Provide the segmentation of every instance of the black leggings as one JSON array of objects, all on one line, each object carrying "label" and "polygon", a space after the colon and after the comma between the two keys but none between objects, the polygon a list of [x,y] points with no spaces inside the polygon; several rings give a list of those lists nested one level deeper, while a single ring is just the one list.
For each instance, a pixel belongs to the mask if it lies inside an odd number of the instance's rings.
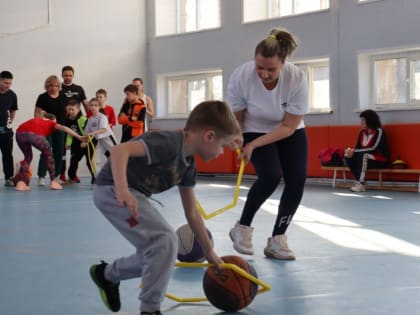
[{"label": "black leggings", "polygon": [[[282,177],[284,178],[284,188],[279,205],[277,217],[272,234],[273,236],[284,234],[289,226],[302,198],[307,172],[307,139],[305,129],[297,129],[293,135],[285,139],[255,149],[251,157],[251,162],[256,170],[257,178],[249,191],[239,224],[243,225],[250,226],[255,215],[259,208],[274,191],[277,187]],[[248,143],[264,134],[261,133],[244,133],[244,144]]]},{"label": "black leggings", "polygon": [[387,162],[376,161],[373,155],[366,153],[355,152],[352,158],[345,158],[346,163],[352,173],[357,181],[364,184],[365,180],[366,170],[373,168],[384,168],[387,166]]}]

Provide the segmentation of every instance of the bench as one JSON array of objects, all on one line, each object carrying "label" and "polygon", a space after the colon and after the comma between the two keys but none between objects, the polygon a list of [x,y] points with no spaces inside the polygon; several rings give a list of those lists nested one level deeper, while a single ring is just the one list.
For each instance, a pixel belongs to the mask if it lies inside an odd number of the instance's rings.
[{"label": "bench", "polygon": [[[420,193],[420,169],[390,169],[384,168],[386,169],[368,169],[367,173],[378,173],[378,186],[368,186],[368,188],[373,189],[389,190],[402,191],[415,191]],[[383,179],[383,174],[415,174],[419,176],[416,190],[409,187],[384,186]],[[343,179],[346,185],[346,173],[350,171],[347,166],[321,166],[321,170],[333,171],[333,175],[332,186],[333,188],[337,187],[336,178],[337,180],[337,172],[342,172]],[[347,187],[345,184],[344,187]]]}]

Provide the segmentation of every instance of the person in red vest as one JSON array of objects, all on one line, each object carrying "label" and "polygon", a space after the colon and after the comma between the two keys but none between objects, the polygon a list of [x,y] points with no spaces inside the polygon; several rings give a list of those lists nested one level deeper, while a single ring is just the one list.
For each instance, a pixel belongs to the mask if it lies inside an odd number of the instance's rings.
[{"label": "person in red vest", "polygon": [[30,164],[33,158],[32,147],[34,147],[41,151],[42,155],[46,162],[51,181],[50,188],[54,190],[61,190],[62,187],[56,178],[54,159],[51,147],[46,137],[52,134],[58,130],[67,133],[76,138],[84,142],[87,138],[79,135],[69,128],[65,126],[58,124],[54,115],[43,112],[40,112],[41,117],[32,118],[21,124],[16,131],[16,140],[19,147],[24,155],[24,160],[19,164],[21,164],[19,173],[15,176],[16,190],[23,191],[29,190],[29,183],[30,179],[28,175],[29,173]]}]

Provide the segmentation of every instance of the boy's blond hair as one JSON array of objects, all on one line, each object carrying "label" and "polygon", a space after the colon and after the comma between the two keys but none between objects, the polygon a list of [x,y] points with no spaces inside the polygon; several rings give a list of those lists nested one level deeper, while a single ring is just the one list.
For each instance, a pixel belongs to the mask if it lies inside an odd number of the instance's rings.
[{"label": "boy's blond hair", "polygon": [[214,130],[218,138],[222,138],[240,133],[240,127],[229,105],[223,101],[204,101],[196,106],[190,114],[187,120],[184,130],[187,131],[193,131],[207,129]]}]

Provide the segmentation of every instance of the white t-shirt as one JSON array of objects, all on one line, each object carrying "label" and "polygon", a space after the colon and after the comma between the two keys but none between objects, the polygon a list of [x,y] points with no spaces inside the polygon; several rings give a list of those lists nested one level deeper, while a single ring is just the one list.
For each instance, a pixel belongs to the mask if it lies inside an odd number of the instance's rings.
[{"label": "white t-shirt", "polygon": [[[282,68],[277,86],[272,90],[268,90],[263,84],[256,71],[254,61],[250,61],[242,65],[235,69],[230,78],[227,89],[227,99],[231,106],[234,112],[245,110],[244,128],[243,132],[247,132],[268,133],[280,126],[282,122],[286,112],[295,115],[306,115],[309,109],[308,104],[308,90],[306,77],[303,71],[293,64],[285,63]],[[304,128],[303,119],[296,129]]]},{"label": "white t-shirt", "polygon": [[99,134],[95,136],[98,140],[104,138],[114,135],[110,127],[107,116],[101,113],[98,113],[98,115],[94,117],[93,115],[89,118],[85,128],[85,133],[88,134],[92,132],[96,131],[104,127],[107,131],[103,133]]}]

